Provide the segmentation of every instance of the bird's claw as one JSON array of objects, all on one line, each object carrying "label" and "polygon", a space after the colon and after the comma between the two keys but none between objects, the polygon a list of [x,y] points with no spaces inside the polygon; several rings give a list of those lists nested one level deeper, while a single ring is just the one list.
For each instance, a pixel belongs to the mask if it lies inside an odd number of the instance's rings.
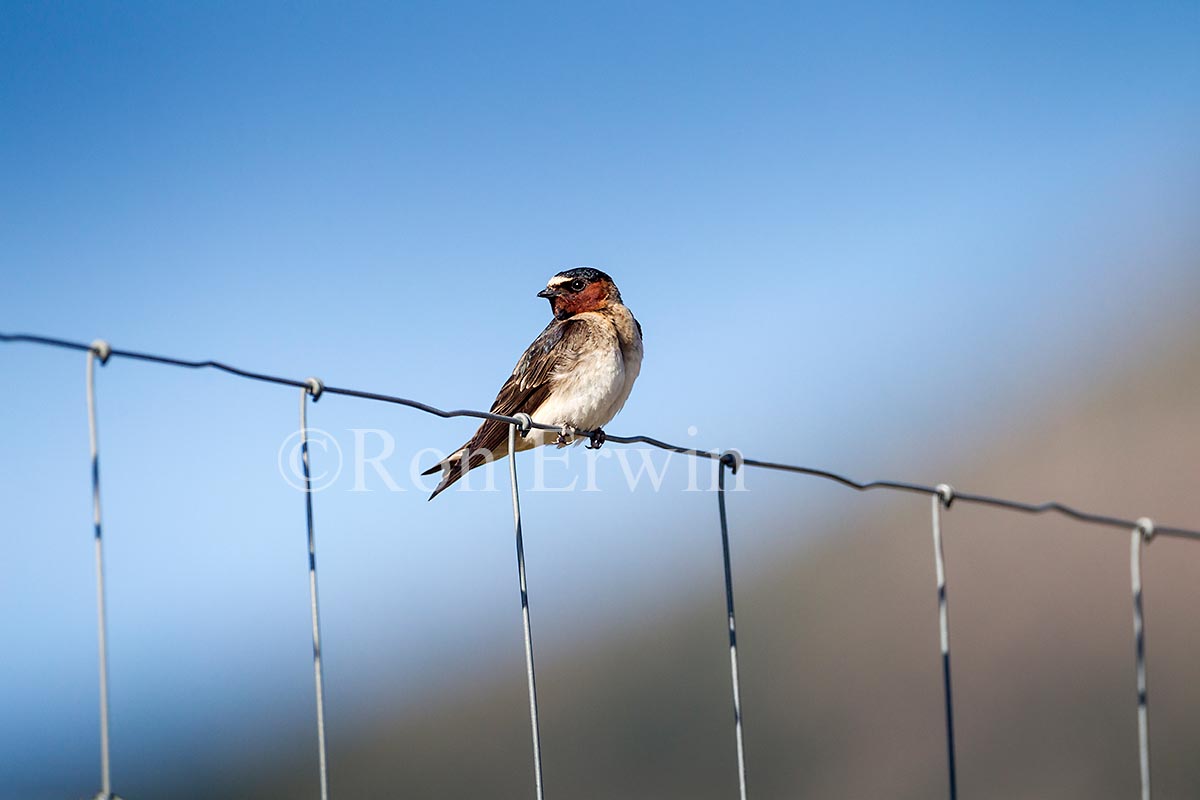
[{"label": "bird's claw", "polygon": [[555,443],[559,447],[565,447],[573,442],[575,434],[575,428],[569,425],[563,424],[557,437]]},{"label": "bird's claw", "polygon": [[586,449],[597,450],[603,446],[607,438],[606,434],[602,429],[598,428],[591,433],[589,443],[586,447]]}]

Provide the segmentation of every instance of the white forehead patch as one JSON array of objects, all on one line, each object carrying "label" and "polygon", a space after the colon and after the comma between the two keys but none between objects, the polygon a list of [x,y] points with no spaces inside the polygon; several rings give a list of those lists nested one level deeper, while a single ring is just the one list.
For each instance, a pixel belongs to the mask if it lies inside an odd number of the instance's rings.
[{"label": "white forehead patch", "polygon": [[549,280],[547,284],[547,288],[553,288],[569,282],[571,278],[556,275]]}]

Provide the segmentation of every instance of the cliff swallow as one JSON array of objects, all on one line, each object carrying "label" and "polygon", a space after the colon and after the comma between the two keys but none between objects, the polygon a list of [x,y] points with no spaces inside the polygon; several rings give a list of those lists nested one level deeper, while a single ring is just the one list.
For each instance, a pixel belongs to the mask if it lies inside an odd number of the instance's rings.
[{"label": "cliff swallow", "polygon": [[[561,447],[576,442],[575,430],[598,431],[590,445],[597,448],[604,442],[602,429],[623,407],[639,373],[643,354],[641,327],[627,307],[610,276],[596,269],[581,267],[557,273],[537,295],[549,301],[554,318],[523,354],[491,406],[491,412],[507,416],[527,412],[534,422],[557,426],[559,432],[534,429],[515,443],[519,452],[552,442]],[[443,477],[429,499],[434,498],[474,467],[508,455],[508,424],[489,420],[484,422],[466,444],[422,474],[429,475],[441,470]]]}]

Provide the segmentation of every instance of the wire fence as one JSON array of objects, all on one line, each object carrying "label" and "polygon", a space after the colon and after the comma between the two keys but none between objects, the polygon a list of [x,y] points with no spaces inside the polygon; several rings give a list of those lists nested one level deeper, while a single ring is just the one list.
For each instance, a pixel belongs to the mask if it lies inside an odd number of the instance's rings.
[{"label": "wire fence", "polygon": [[[307,406],[327,393],[404,406],[443,418],[470,417],[508,424],[509,469],[527,674],[535,797],[545,800],[532,630],[515,459],[517,435],[524,437],[533,429],[559,431],[558,426],[534,422],[527,413],[508,416],[470,409],[445,410],[414,400],[369,391],[326,386],[317,378],[298,380],[245,370],[212,360],[188,360],[114,348],[101,339],[89,344],[36,335],[0,333],[0,342],[37,344],[86,353],[86,388],[92,480],[95,569],[96,573],[101,760],[101,789],[95,800],[120,800],[112,791],[110,763],[107,633],[95,377],[95,365],[116,357],[192,369],[215,369],[238,377],[300,389],[300,427],[307,533],[312,644],[320,792],[323,800],[329,797],[322,660],[313,505],[307,436]],[[1200,541],[1200,530],[1159,525],[1147,517],[1131,520],[1093,513],[1055,502],[1029,503],[958,491],[946,483],[933,486],[890,480],[860,482],[828,470],[748,458],[736,450],[718,452],[678,446],[645,435],[625,436],[606,434],[605,441],[623,444],[644,444],[671,452],[718,461],[717,495],[728,627],[736,765],[740,800],[747,800],[747,773],[739,676],[729,529],[725,495],[725,475],[749,466],[827,479],[858,491],[883,490],[923,494],[930,497],[947,754],[947,794],[953,800],[958,797],[956,748],[954,734],[946,567],[943,550],[942,513],[956,503],[976,504],[1031,514],[1055,513],[1092,526],[1118,528],[1131,532],[1130,568],[1133,603],[1134,655],[1140,786],[1142,800],[1151,800],[1149,739],[1141,565],[1143,547],[1158,535]],[[577,435],[587,438],[592,431],[576,431]]]}]

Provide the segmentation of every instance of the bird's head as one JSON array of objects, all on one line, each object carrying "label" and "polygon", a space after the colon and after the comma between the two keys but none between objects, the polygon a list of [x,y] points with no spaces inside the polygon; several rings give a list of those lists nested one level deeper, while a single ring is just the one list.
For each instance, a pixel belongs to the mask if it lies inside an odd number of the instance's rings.
[{"label": "bird's head", "polygon": [[581,312],[601,310],[612,304],[621,302],[620,293],[610,276],[599,270],[588,267],[580,267],[560,272],[549,280],[545,289],[539,292],[537,296],[549,299],[554,316],[558,319],[565,319]]}]

